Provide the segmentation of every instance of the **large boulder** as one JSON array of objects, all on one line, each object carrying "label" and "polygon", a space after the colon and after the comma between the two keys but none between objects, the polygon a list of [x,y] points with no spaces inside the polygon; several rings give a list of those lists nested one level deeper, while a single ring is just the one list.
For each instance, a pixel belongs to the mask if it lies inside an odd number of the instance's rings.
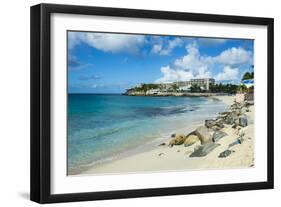
[{"label": "large boulder", "polygon": [[212,127],[216,126],[216,121],[214,120],[205,120],[205,126],[208,128],[212,128]]},{"label": "large boulder", "polygon": [[240,116],[242,113],[242,109],[236,109],[232,112],[237,116]]},{"label": "large boulder", "polygon": [[225,136],[229,135],[228,134],[224,132],[220,131],[216,131],[213,133],[212,140],[213,142],[217,142],[218,141]]},{"label": "large boulder", "polygon": [[248,107],[244,107],[242,108],[241,109],[241,115],[246,114],[244,113],[248,112]]},{"label": "large boulder", "polygon": [[224,128],[224,124],[222,123],[224,123],[223,119],[217,119],[216,122],[216,126],[221,129],[222,128]]},{"label": "large boulder", "polygon": [[215,149],[217,147],[221,145],[216,143],[210,142],[208,143],[207,143],[195,149],[195,150],[191,155],[190,153],[190,157],[201,157],[205,156]]},{"label": "large boulder", "polygon": [[200,141],[198,137],[199,136],[193,135],[195,134],[190,134],[187,138],[184,143],[184,146],[187,147],[192,145],[199,141]]},{"label": "large boulder", "polygon": [[199,139],[202,145],[203,144],[213,141],[211,139],[211,135],[207,127],[203,126],[201,126],[197,128],[194,132],[194,133]]},{"label": "large boulder", "polygon": [[235,121],[238,117],[235,112],[233,114],[233,112],[229,114],[225,119],[225,123],[229,125],[235,124],[234,123]]},{"label": "large boulder", "polygon": [[245,127],[248,126],[248,120],[247,116],[244,115],[244,116],[239,117],[239,124],[241,127]]},{"label": "large boulder", "polygon": [[173,147],[171,146],[175,145],[180,145],[184,143],[187,137],[184,135],[176,135],[176,137],[169,142],[169,146]]}]

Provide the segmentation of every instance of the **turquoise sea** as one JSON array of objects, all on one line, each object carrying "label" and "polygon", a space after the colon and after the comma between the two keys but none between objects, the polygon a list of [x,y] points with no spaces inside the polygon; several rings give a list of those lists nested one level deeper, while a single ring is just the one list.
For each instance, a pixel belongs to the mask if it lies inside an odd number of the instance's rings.
[{"label": "turquoise sea", "polygon": [[202,121],[205,119],[214,117],[217,113],[225,110],[226,106],[220,101],[209,98],[199,97],[158,97],[128,96],[113,94],[68,94],[68,125],[67,150],[68,174],[76,174],[87,167],[102,163],[116,158],[122,154],[135,149],[145,148],[149,145],[168,137],[174,132],[181,128],[187,128],[195,122]]}]

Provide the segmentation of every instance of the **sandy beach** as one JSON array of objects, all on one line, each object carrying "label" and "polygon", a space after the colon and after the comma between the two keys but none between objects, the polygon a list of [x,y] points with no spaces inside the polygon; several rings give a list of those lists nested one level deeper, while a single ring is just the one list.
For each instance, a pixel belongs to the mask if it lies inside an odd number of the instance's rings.
[{"label": "sandy beach", "polygon": [[[167,140],[161,145],[157,144],[154,149],[124,157],[110,162],[94,166],[82,172],[80,175],[93,174],[128,173],[143,172],[172,171],[190,170],[213,169],[241,168],[254,167],[254,127],[253,123],[254,117],[254,104],[248,107],[249,110],[244,114],[248,117],[248,125],[239,130],[235,129],[230,125],[225,125],[220,131],[225,132],[227,135],[216,142],[219,145],[205,156],[199,157],[189,157],[200,145],[200,141],[190,146],[176,145],[172,147],[168,146],[171,138]],[[229,106],[234,103],[234,96],[216,96],[212,97],[222,101]],[[228,149],[231,154],[224,157],[219,157],[220,154]],[[241,133],[243,133],[243,142],[237,144],[238,137],[241,137]],[[204,125],[204,119],[201,124],[199,125]],[[191,131],[187,131],[185,133],[187,134]]]}]

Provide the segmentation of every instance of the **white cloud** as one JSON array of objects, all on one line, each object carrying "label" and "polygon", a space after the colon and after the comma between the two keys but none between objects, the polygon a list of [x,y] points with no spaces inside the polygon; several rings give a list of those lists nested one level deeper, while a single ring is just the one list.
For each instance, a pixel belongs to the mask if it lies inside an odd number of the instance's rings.
[{"label": "white cloud", "polygon": [[170,68],[170,66],[163,66],[165,67],[161,67],[161,69],[160,69],[163,75],[163,77],[156,80],[155,82],[158,83],[167,83],[177,81],[184,81],[189,80],[194,77],[191,71],[179,70]]},{"label": "white cloud", "polygon": [[220,73],[215,76],[215,80],[220,81],[224,81],[237,80],[239,75],[239,69],[237,68],[232,68],[229,66],[225,66],[223,70],[224,71]]},{"label": "white cloud", "polygon": [[158,43],[154,44],[151,50],[152,55],[153,54],[157,54],[163,56],[168,55],[172,52],[174,48],[181,46],[182,46],[183,42],[181,39],[182,38],[177,38],[166,41],[161,40],[161,38],[158,38]]},{"label": "white cloud", "polygon": [[211,73],[208,69],[209,65],[212,64],[212,60],[208,57],[201,56],[199,51],[195,42],[191,44],[190,44],[186,47],[187,53],[187,55],[186,55],[181,58],[177,59],[169,66],[165,66],[160,69],[163,75],[163,77],[156,80],[156,82],[164,82],[185,81],[189,80],[192,78],[204,78],[211,77]]},{"label": "white cloud", "polygon": [[[251,64],[252,58],[252,53],[241,48],[231,48],[224,51],[217,56],[205,56],[200,53],[197,43],[194,40],[194,42],[186,46],[187,54],[182,57],[177,59],[171,64],[167,66],[161,67],[160,70],[163,76],[155,81],[158,82],[163,82],[186,81],[192,78],[203,78],[214,77],[218,81],[225,81],[238,80],[239,72],[239,66],[246,64]],[[211,70],[215,68],[220,68],[223,67],[223,71],[216,74],[212,74]]]},{"label": "white cloud", "polygon": [[69,32],[68,35],[68,48],[71,49],[75,47],[76,45],[80,43],[80,38],[82,33],[74,32]]},{"label": "white cloud", "polygon": [[228,49],[222,52],[220,55],[216,57],[216,61],[220,62],[219,63],[231,65],[237,65],[241,64],[250,63],[251,65],[252,59],[252,54],[250,51],[246,51],[246,50],[240,47],[238,48],[233,47],[233,48]]},{"label": "white cloud", "polygon": [[139,51],[139,47],[143,45],[146,41],[144,36],[142,35],[134,35],[122,34],[100,33],[84,33],[74,32],[76,33],[71,32],[70,34],[69,32],[69,46],[70,50],[72,48],[80,42],[83,42],[94,48],[107,52],[117,53],[118,52],[123,52],[136,53]]},{"label": "white cloud", "polygon": [[186,55],[181,58],[175,60],[173,66],[179,68],[186,70],[190,70],[195,72],[199,70],[201,67],[201,72],[202,70],[202,68],[206,68],[207,66],[212,64],[213,62],[212,58],[205,56],[201,56],[196,43],[194,42],[191,44],[187,45],[186,49],[187,51],[187,55]]},{"label": "white cloud", "polygon": [[157,44],[153,45],[153,46],[151,50],[151,53],[156,54],[160,53],[162,48],[162,45],[160,44]]}]

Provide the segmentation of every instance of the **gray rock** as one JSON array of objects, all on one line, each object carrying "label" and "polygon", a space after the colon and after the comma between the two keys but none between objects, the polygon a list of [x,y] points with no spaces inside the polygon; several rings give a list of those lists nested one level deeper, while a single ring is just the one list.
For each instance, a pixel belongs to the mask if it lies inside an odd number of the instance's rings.
[{"label": "gray rock", "polygon": [[224,132],[220,131],[216,131],[213,133],[212,140],[213,142],[217,142],[218,141],[225,136],[229,135],[228,134]]},{"label": "gray rock", "polygon": [[198,135],[199,141],[200,139],[201,144],[205,144],[206,143],[211,142],[211,136],[210,132],[209,132],[207,127],[203,126],[201,126],[197,128],[194,132],[197,137]]},{"label": "gray rock", "polygon": [[232,125],[234,123],[235,119],[231,116],[227,116],[225,120],[225,123],[229,125]]},{"label": "gray rock", "polygon": [[190,157],[201,157],[205,156],[215,149],[217,147],[221,145],[216,143],[210,142],[208,143],[207,143],[201,146],[196,149],[195,150],[191,155],[190,153]]},{"label": "gray rock", "polygon": [[216,125],[216,121],[214,120],[205,120],[205,125],[207,128],[211,128]]},{"label": "gray rock", "polygon": [[219,112],[220,116],[226,116],[231,112]]},{"label": "gray rock", "polygon": [[227,150],[224,151],[220,153],[218,157],[220,158],[224,158],[228,157],[231,153],[235,152],[235,151],[227,149]]},{"label": "gray rock", "polygon": [[242,137],[239,137],[235,140],[237,141],[235,141],[230,144],[229,144],[228,148],[229,146],[229,148],[234,146],[238,144],[242,144],[244,140]]},{"label": "gray rock", "polygon": [[234,123],[235,121],[238,117],[235,112],[233,112],[229,114],[225,119],[225,123],[229,125],[235,124]]},{"label": "gray rock", "polygon": [[243,107],[241,110],[241,115],[246,114],[244,113],[249,112],[247,110],[249,109],[247,107]]},{"label": "gray rock", "polygon": [[243,116],[239,117],[239,124],[241,127],[245,127],[248,126],[248,120],[247,116]]},{"label": "gray rock", "polygon": [[216,126],[220,128],[220,129],[224,128],[223,119],[219,119],[217,120],[216,121]]}]

